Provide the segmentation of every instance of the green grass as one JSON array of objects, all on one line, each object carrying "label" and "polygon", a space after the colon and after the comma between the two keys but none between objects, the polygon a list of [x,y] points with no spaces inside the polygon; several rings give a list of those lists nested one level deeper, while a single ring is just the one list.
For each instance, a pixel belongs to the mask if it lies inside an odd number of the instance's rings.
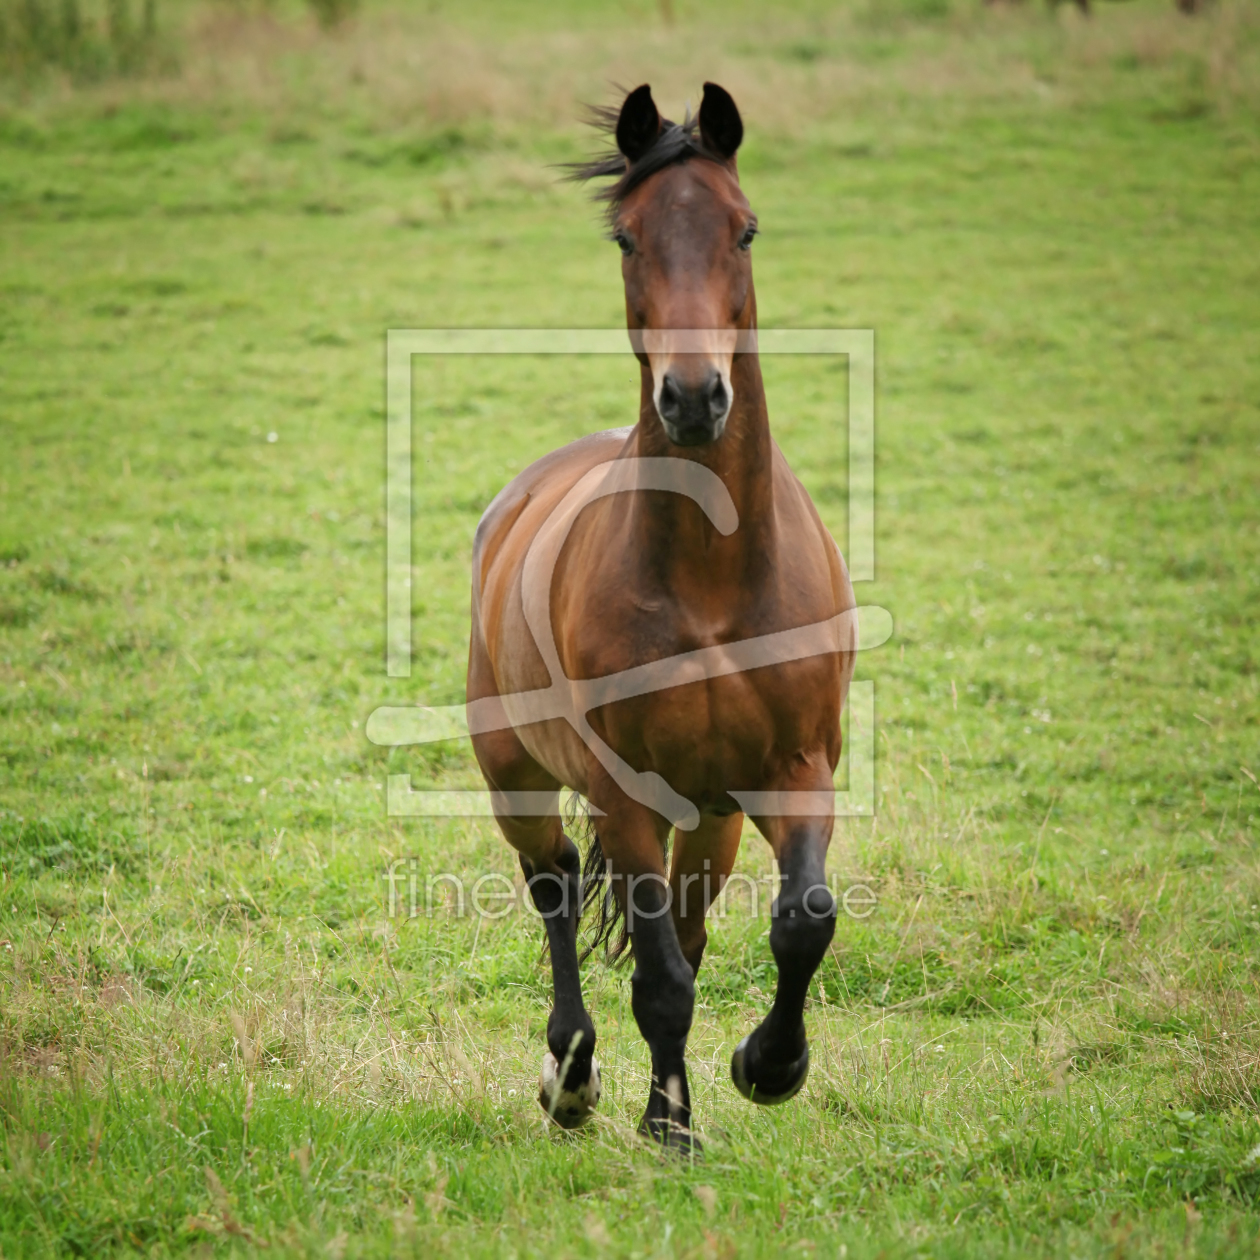
[{"label": "green grass", "polygon": [[[295,13],[183,10],[178,72],[81,89],[51,79],[0,86],[0,1245],[3,1256],[202,1253],[592,1255],[1231,1255],[1260,1253],[1260,817],[1257,656],[1260,448],[1260,16],[1234,1],[1190,21],[1155,2],[1073,11],[856,3],[777,16],[679,3],[672,28],[651,5],[527,13],[478,3],[435,14],[375,8],[336,36],[320,36]],[[633,1137],[648,1074],[622,971],[586,968],[607,1090],[595,1130],[575,1141],[549,1133],[533,1100],[550,992],[535,921],[436,914],[389,922],[383,870],[413,856],[422,872],[515,874],[511,853],[488,824],[386,818],[383,778],[475,786],[467,747],[377,750],[362,735],[377,704],[462,699],[470,541],[481,508],[512,473],[564,440],[632,418],[638,378],[630,359],[424,362],[416,373],[415,671],[405,683],[384,677],[383,343],[390,326],[615,326],[623,316],[618,266],[590,204],[548,167],[584,151],[575,103],[650,77],[672,111],[708,76],[729,84],[746,111],[742,178],[762,224],[755,265],[763,325],[874,327],[878,346],[878,578],[858,598],[893,611],[896,635],[858,667],[878,687],[878,817],[839,825],[831,865],[879,895],[869,919],[843,918],[808,1014],[815,1070],[790,1107],[751,1110],[728,1084],[729,1050],[765,1010],[775,979],[764,916],[715,919],[690,1052],[703,1162],[668,1163]],[[778,359],[765,364],[774,430],[844,545],[843,367]],[[750,833],[740,869],[764,876],[766,848]]]}]

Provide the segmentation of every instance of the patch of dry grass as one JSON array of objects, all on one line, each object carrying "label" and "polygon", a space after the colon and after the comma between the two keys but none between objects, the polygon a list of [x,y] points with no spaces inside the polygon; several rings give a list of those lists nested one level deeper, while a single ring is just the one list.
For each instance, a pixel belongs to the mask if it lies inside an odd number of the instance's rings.
[{"label": "patch of dry grass", "polygon": [[[265,111],[279,128],[297,128],[340,115],[391,131],[489,121],[501,129],[571,133],[586,103],[608,100],[613,85],[652,80],[658,98],[675,114],[695,99],[704,78],[723,81],[765,134],[797,137],[875,117],[892,126],[902,102],[927,101],[951,112],[1008,101],[1017,106],[1147,108],[1253,114],[1260,98],[1260,17],[1246,0],[1224,0],[1191,19],[1160,3],[1104,5],[1088,20],[1068,5],[1050,13],[1035,4],[991,6],[959,1],[947,14],[924,21],[891,6],[857,1],[828,9],[739,14],[691,4],[670,23],[649,10],[604,22],[575,10],[572,26],[532,23],[522,14],[503,22],[474,10],[454,20],[444,15],[374,5],[335,31],[279,9],[218,3],[172,8],[169,19],[182,48],[178,71],[150,79],[105,82],[90,92],[105,108],[137,100],[242,113]],[[45,83],[37,100],[66,99],[66,89]]]}]

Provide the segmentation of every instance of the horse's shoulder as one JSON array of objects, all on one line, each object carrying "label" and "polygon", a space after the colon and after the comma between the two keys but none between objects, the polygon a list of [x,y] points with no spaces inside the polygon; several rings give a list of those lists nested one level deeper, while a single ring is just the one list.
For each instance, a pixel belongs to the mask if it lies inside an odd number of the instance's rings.
[{"label": "horse's shoulder", "polygon": [[[833,585],[844,607],[855,606],[847,564],[838,544],[819,512],[817,506],[778,446],[773,444],[773,467],[777,482],[776,496],[783,494],[797,514],[798,521],[806,526],[807,533],[827,556],[832,571]],[[797,545],[800,545],[801,535],[797,535]]]},{"label": "horse's shoulder", "polygon": [[480,577],[488,552],[494,551],[531,500],[543,495],[559,500],[578,479],[594,466],[609,461],[623,448],[632,431],[630,426],[586,435],[541,457],[528,466],[507,483],[486,508],[477,526],[473,549],[473,572]]}]

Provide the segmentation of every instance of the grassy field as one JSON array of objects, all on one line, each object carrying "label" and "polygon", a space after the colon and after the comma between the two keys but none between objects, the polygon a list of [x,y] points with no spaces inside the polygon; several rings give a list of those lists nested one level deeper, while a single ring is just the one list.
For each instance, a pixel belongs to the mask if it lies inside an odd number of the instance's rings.
[{"label": "grassy field", "polygon": [[[524,9],[471,3],[376,9],[329,33],[284,7],[158,8],[162,73],[78,82],[28,68],[0,86],[0,1255],[184,1253],[714,1256],[1260,1255],[1260,644],[1260,8],[1230,0],[1191,20],[1152,0],[1076,13],[931,0],[862,0],[774,13],[697,1]],[[535,920],[436,912],[390,921],[382,873],[400,857],[427,873],[515,875],[511,854],[489,824],[388,819],[383,779],[475,786],[470,750],[458,743],[389,753],[366,742],[362,725],[378,704],[462,700],[470,539],[481,508],[515,470],[566,439],[633,418],[638,376],[631,359],[424,362],[416,388],[415,669],[406,682],[384,676],[384,331],[394,326],[617,326],[622,302],[617,258],[584,194],[550,167],[587,151],[578,105],[647,79],[675,114],[708,77],[733,90],[749,129],[740,172],[763,229],[754,260],[764,326],[875,328],[878,348],[878,579],[857,594],[893,611],[896,635],[858,667],[877,687],[878,815],[837,825],[833,870],[878,894],[869,918],[844,917],[809,1011],[814,1074],[791,1106],[752,1110],[728,1083],[729,1050],[763,1013],[775,981],[764,914],[716,918],[700,983],[690,1062],[704,1161],[680,1166],[634,1138],[648,1073],[623,970],[586,966],[607,1090],[597,1125],[576,1141],[549,1131],[534,1099],[551,985]],[[775,359],[766,370],[773,428],[844,546],[843,367]],[[767,875],[766,847],[750,833],[740,869]]]}]

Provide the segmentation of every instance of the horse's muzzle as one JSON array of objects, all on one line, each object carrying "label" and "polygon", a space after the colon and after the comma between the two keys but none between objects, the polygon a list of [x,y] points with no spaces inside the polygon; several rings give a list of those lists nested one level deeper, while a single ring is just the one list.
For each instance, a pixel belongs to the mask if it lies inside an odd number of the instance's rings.
[{"label": "horse's muzzle", "polygon": [[723,433],[731,404],[730,394],[719,371],[712,367],[698,383],[684,382],[668,371],[662,379],[657,401],[657,409],[668,437],[674,444],[687,447],[701,445],[717,440]]}]

